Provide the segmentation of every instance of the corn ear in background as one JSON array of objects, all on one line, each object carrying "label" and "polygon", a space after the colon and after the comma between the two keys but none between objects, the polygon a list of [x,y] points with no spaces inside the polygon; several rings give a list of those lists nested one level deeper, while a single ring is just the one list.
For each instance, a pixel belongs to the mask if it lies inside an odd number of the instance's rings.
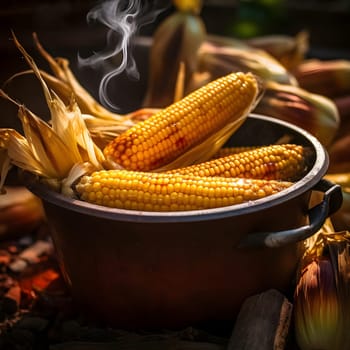
[{"label": "corn ear in background", "polygon": [[350,325],[350,260],[349,251],[350,233],[346,231],[335,231],[331,221],[327,219],[323,227],[313,236],[304,241],[305,251],[300,263],[300,269],[297,275],[297,284],[294,295],[294,316],[296,340],[301,350],[313,350],[317,349],[330,350],[341,350],[350,348],[350,338],[348,330]]},{"label": "corn ear in background", "polygon": [[270,81],[265,84],[265,93],[254,111],[261,114],[284,120],[300,127],[306,130],[318,138],[323,145],[328,146],[332,143],[338,130],[340,123],[339,113],[333,101],[321,95],[311,93],[299,87],[277,83]]},{"label": "corn ear in background", "polygon": [[208,72],[213,80],[219,77],[236,71],[251,72],[266,81],[271,80],[284,84],[297,85],[298,83],[292,74],[279,62],[265,51],[253,48],[246,48],[226,46],[216,46],[207,41],[200,47],[198,61],[199,59],[198,68],[199,72]]},{"label": "corn ear in background", "polygon": [[324,258],[317,258],[304,268],[297,286],[294,299],[296,340],[301,350],[309,350],[322,349],[326,350],[337,349],[341,350],[336,344],[339,338],[339,322],[341,310],[341,306],[338,302],[336,284],[336,279],[330,259]]},{"label": "corn ear in background", "polygon": [[293,73],[301,87],[311,92],[323,95],[329,97],[334,97],[348,95],[350,94],[350,60],[327,60],[309,59],[311,60],[306,60],[297,66],[293,71]]},{"label": "corn ear in background", "polygon": [[283,65],[288,71],[292,71],[301,63],[305,60],[306,54],[309,48],[309,35],[306,31],[302,31],[294,36],[284,35],[269,35],[251,38],[246,40],[245,42],[252,47],[266,51],[268,53]]},{"label": "corn ear in background", "polygon": [[[187,86],[193,77],[194,72],[197,71],[198,51],[204,40],[206,31],[205,26],[201,18],[196,14],[189,11],[176,11],[162,22],[154,33],[152,44],[150,51],[149,74],[147,90],[143,102],[143,106],[148,107],[164,107],[170,105],[174,100],[177,77],[180,68],[180,64],[183,63],[185,72],[184,87]],[[188,93],[185,88],[184,95]]]},{"label": "corn ear in background", "polygon": [[208,33],[207,37],[206,35],[206,40],[204,44],[205,46],[207,42],[210,46],[219,47],[229,47],[247,49],[251,48],[251,44],[250,46],[246,41],[233,37],[224,36],[212,34],[213,33]]}]

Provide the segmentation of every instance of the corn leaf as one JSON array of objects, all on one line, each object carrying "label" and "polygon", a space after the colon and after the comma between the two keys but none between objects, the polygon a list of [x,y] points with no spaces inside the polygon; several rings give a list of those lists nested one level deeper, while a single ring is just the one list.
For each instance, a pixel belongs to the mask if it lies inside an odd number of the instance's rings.
[{"label": "corn leaf", "polygon": [[[5,164],[9,160],[11,164],[15,165],[24,170],[27,170],[35,174],[42,175],[46,175],[46,169],[44,169],[42,163],[36,159],[33,155],[31,148],[26,138],[13,129],[0,129],[0,142],[2,151],[5,155],[3,159]],[[1,176],[6,176],[5,171]],[[7,140],[4,142],[2,141]]]},{"label": "corn leaf", "polygon": [[[56,78],[49,74],[45,73],[43,77],[47,84],[56,91],[57,87],[61,87],[57,91],[69,98],[73,93],[82,113],[90,114],[96,118],[101,119],[113,120],[118,123],[123,122],[126,118],[122,115],[113,113],[106,109],[94,99],[90,93],[79,83],[69,66],[69,61],[63,57],[54,58],[47,52],[41,44],[35,32],[33,35],[35,44],[39,52],[42,56],[49,64],[51,69],[56,77]],[[62,82],[60,86],[58,82]]]},{"label": "corn leaf", "polygon": [[291,73],[287,71],[283,65],[274,58],[265,52],[266,51],[250,48],[245,48],[225,46],[216,46],[206,41],[201,47],[199,51],[199,71],[207,71],[211,73],[213,79],[217,77],[222,76],[234,71],[252,72],[264,80],[272,80],[283,84],[298,85],[297,81]]},{"label": "corn leaf", "polygon": [[41,162],[45,170],[50,177],[57,177],[59,178],[64,177],[74,163],[74,154],[71,149],[67,146],[52,128],[42,120],[24,107],[19,107],[19,117],[22,123],[24,133],[34,157]]}]

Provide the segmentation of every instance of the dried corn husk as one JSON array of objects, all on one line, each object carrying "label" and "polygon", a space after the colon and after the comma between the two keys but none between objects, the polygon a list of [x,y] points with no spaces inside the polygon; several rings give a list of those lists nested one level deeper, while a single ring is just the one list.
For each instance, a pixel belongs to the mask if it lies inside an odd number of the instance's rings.
[{"label": "dried corn husk", "polygon": [[334,97],[348,95],[350,94],[350,60],[329,60],[309,59],[297,66],[293,73],[298,81],[300,86],[311,92],[327,96],[328,97]]},{"label": "dried corn husk", "polygon": [[305,60],[306,54],[309,48],[309,34],[305,31],[300,31],[297,35],[293,36],[285,35],[269,35],[258,37],[253,38],[246,40],[246,43],[255,48],[260,49],[265,51],[280,62],[288,71],[291,71],[297,67],[301,63]]},{"label": "dried corn husk", "polygon": [[341,306],[338,302],[335,278],[331,262],[329,258],[317,258],[310,263],[303,271],[297,286],[295,299],[296,331],[296,339],[301,350],[332,349],[340,349],[334,344],[339,337],[338,332],[339,326],[340,310]]},{"label": "dried corn husk", "polygon": [[119,114],[113,113],[105,108],[93,98],[89,92],[80,84],[71,70],[67,59],[61,57],[53,58],[44,48],[41,44],[35,32],[33,35],[35,45],[41,55],[49,64],[54,76],[42,71],[40,71],[42,77],[51,89],[53,89],[56,93],[66,104],[70,102],[72,93],[82,113],[93,116],[100,119],[113,121],[118,124],[125,121],[125,117]]},{"label": "dried corn husk", "polygon": [[331,349],[333,350],[348,349],[350,345],[348,331],[350,319],[350,261],[349,253],[350,235],[349,231],[335,232],[329,218],[322,229],[315,235],[305,241],[305,253],[301,260],[300,270],[297,277],[297,285],[294,297],[295,329],[297,342],[301,350]]},{"label": "dried corn husk", "polygon": [[49,89],[33,59],[24,49],[13,34],[14,43],[21,52],[41,84],[51,116],[51,126],[45,122],[24,106],[12,100],[5,92],[1,90],[1,96],[15,103],[18,107],[18,115],[23,125],[24,137],[12,129],[0,129],[0,144],[2,152],[7,151],[6,156],[2,156],[2,162],[1,166],[2,172],[0,181],[2,185],[8,169],[8,162],[38,175],[51,180],[57,180],[56,186],[60,187],[60,181],[69,175],[71,169],[78,164],[88,164],[95,169],[101,169],[104,158],[102,151],[95,145],[85,124],[78,106],[73,100],[66,106],[53,90]]},{"label": "dried corn husk", "polygon": [[162,22],[154,34],[150,52],[149,75],[149,80],[145,97],[144,98],[143,105],[147,107],[164,107],[172,103],[174,99],[176,82],[181,63],[184,64],[185,77],[184,85],[185,89],[184,94],[189,93],[186,89],[193,77],[194,73],[198,70],[197,66],[198,58],[198,51],[205,38],[205,27],[203,22],[198,15],[190,11],[176,11]]},{"label": "dried corn husk", "polygon": [[[73,97],[81,112],[82,116],[94,142],[101,148],[112,139],[132,126],[136,123],[146,118],[155,113],[156,109],[148,108],[143,108],[124,115],[111,112],[105,108],[92,97],[89,93],[78,81],[71,70],[67,59],[60,57],[53,58],[43,47],[39,41],[37,36],[34,32],[34,42],[39,52],[49,64],[54,75],[52,75],[42,70],[39,70],[41,77],[47,85],[62,101],[65,105],[69,105]],[[8,83],[19,75],[28,74],[33,74],[33,70],[28,70],[14,75],[6,82]]]},{"label": "dried corn husk", "polygon": [[298,85],[296,80],[293,75],[274,58],[265,51],[253,48],[225,46],[219,46],[206,41],[200,48],[198,55],[199,55],[198,71],[203,72],[208,72],[213,80],[214,79],[235,71],[251,72],[258,76],[264,80],[272,80],[283,84]]},{"label": "dried corn husk", "polygon": [[[69,66],[69,61],[61,57],[53,58],[43,47],[40,43],[36,34],[34,32],[34,42],[39,52],[46,60],[49,64],[55,76],[53,76],[41,70],[40,72],[42,77],[51,89],[53,89],[64,102],[68,103],[73,95],[80,109],[85,122],[95,142],[99,144],[103,143],[101,147],[107,142],[132,126],[141,120],[143,120],[156,112],[156,109],[150,108],[143,108],[124,115],[112,112],[105,108],[91,96],[87,90],[79,83]],[[103,139],[107,136],[107,140]]]},{"label": "dried corn husk", "polygon": [[265,92],[261,100],[257,106],[255,112],[287,121],[300,127],[308,131],[319,139],[322,144],[326,146],[330,145],[334,138],[339,127],[340,121],[338,111],[333,101],[323,96],[317,94],[313,94],[299,87],[269,81],[265,85]]}]

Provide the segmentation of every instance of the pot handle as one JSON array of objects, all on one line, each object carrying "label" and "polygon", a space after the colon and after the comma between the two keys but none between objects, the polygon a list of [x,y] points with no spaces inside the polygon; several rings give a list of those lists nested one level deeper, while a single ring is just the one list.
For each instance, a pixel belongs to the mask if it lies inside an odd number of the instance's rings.
[{"label": "pot handle", "polygon": [[298,228],[274,232],[261,232],[249,234],[242,239],[238,246],[239,248],[248,247],[261,247],[263,246],[272,248],[284,246],[284,245],[297,242],[305,239],[316,233],[323,225],[326,218],[336,212],[342,206],[342,193],[341,186],[333,183],[325,179],[321,179],[313,189],[314,190],[324,192],[323,198],[321,202],[310,209],[308,213],[309,220],[309,224]]}]

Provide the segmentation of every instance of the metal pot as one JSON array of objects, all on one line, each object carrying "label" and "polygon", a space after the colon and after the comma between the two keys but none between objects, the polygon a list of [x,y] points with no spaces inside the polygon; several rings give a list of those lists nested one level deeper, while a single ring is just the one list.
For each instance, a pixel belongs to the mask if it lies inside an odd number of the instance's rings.
[{"label": "metal pot", "polygon": [[[328,157],[322,145],[306,131],[282,121],[267,117],[252,114],[229,141],[229,145],[260,145],[273,143],[283,136],[288,136],[290,141],[309,147],[313,155],[313,161],[307,175],[286,190],[274,195],[248,203],[215,209],[165,213],[132,211],[107,208],[64,197],[48,189],[31,177],[26,180],[28,188],[42,199],[60,264],[73,296],[83,311],[112,325],[125,328],[180,327],[204,321],[225,320],[233,319],[244,299],[253,294],[273,287],[287,293],[292,286],[300,253],[300,241],[314,234],[323,224],[326,218],[340,207],[342,200],[340,187],[322,179],[328,167]],[[309,199],[312,191],[323,191],[323,200],[313,208],[309,208]]]}]

